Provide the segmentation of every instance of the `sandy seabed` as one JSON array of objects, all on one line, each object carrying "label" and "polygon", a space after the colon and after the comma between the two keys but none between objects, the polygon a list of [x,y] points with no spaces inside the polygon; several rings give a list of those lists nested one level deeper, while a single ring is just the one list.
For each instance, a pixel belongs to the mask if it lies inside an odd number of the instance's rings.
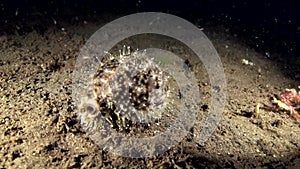
[{"label": "sandy seabed", "polygon": [[[300,126],[298,121],[290,117],[286,112],[261,110],[258,118],[253,116],[256,104],[260,103],[271,105],[270,97],[281,92],[286,88],[291,88],[297,86],[297,82],[291,79],[282,71],[286,65],[282,62],[274,61],[257,52],[240,42],[221,28],[204,28],[204,31],[212,42],[218,52],[223,64],[227,82],[227,99],[222,118],[217,129],[204,145],[197,144],[197,137],[202,125],[197,121],[190,134],[183,139],[179,144],[159,156],[136,159],[120,157],[105,151],[94,143],[84,131],[77,121],[77,117],[71,95],[72,73],[79,51],[91,34],[104,24],[87,24],[65,27],[65,31],[50,28],[43,35],[34,31],[23,35],[9,35],[1,41],[0,52],[0,129],[1,133],[0,146],[0,168],[199,168],[203,167],[214,168],[300,168]],[[203,106],[199,113],[207,112],[209,108],[210,87],[208,79],[203,78],[199,83]],[[201,75],[206,70],[199,66],[195,66],[194,71]],[[242,58],[254,62],[254,66],[242,64]]]}]

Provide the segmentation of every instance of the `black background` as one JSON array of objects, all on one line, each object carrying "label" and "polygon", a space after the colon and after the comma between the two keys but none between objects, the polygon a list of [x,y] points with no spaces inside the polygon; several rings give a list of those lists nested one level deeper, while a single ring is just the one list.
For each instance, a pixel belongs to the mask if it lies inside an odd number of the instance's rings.
[{"label": "black background", "polygon": [[61,0],[53,1],[31,0],[24,0],[22,1],[12,0],[10,1],[4,1],[0,3],[0,34],[23,34],[35,30],[42,33],[52,26],[56,27],[60,24],[53,25],[53,20],[70,24],[77,24],[86,21],[92,22],[101,19],[108,14],[121,16],[138,12],[152,11],[153,12],[164,12],[176,15],[184,18],[192,22],[202,25],[219,26],[221,25],[230,30],[230,34],[237,35],[243,41],[260,52],[264,53],[268,52],[282,54],[282,57],[297,57],[300,53],[299,49],[300,39],[300,1],[298,0],[241,0],[186,0],[182,1],[160,0],[135,0],[131,1],[119,0],[109,0],[105,1],[97,0]]}]

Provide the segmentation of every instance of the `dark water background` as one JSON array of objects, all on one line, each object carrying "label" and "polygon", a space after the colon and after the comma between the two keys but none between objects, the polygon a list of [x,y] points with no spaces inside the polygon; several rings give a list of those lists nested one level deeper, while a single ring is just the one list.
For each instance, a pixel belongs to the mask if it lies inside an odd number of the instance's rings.
[{"label": "dark water background", "polygon": [[[258,51],[263,53],[272,58],[272,53],[282,54],[282,57],[295,57],[300,56],[299,44],[300,44],[300,0],[243,0],[186,0],[182,1],[162,0],[135,0],[131,1],[119,0],[56,0],[45,1],[37,0],[11,0],[0,2],[0,34],[11,34],[15,33],[22,34],[35,30],[42,33],[50,27],[58,27],[60,22],[65,22],[71,24],[76,24],[85,21],[97,21],[97,19],[103,19],[104,14],[122,15],[148,11],[170,13],[184,18],[192,22],[205,26],[224,26],[232,35],[237,35],[240,40],[254,48]],[[53,25],[54,19],[59,24]]]}]

